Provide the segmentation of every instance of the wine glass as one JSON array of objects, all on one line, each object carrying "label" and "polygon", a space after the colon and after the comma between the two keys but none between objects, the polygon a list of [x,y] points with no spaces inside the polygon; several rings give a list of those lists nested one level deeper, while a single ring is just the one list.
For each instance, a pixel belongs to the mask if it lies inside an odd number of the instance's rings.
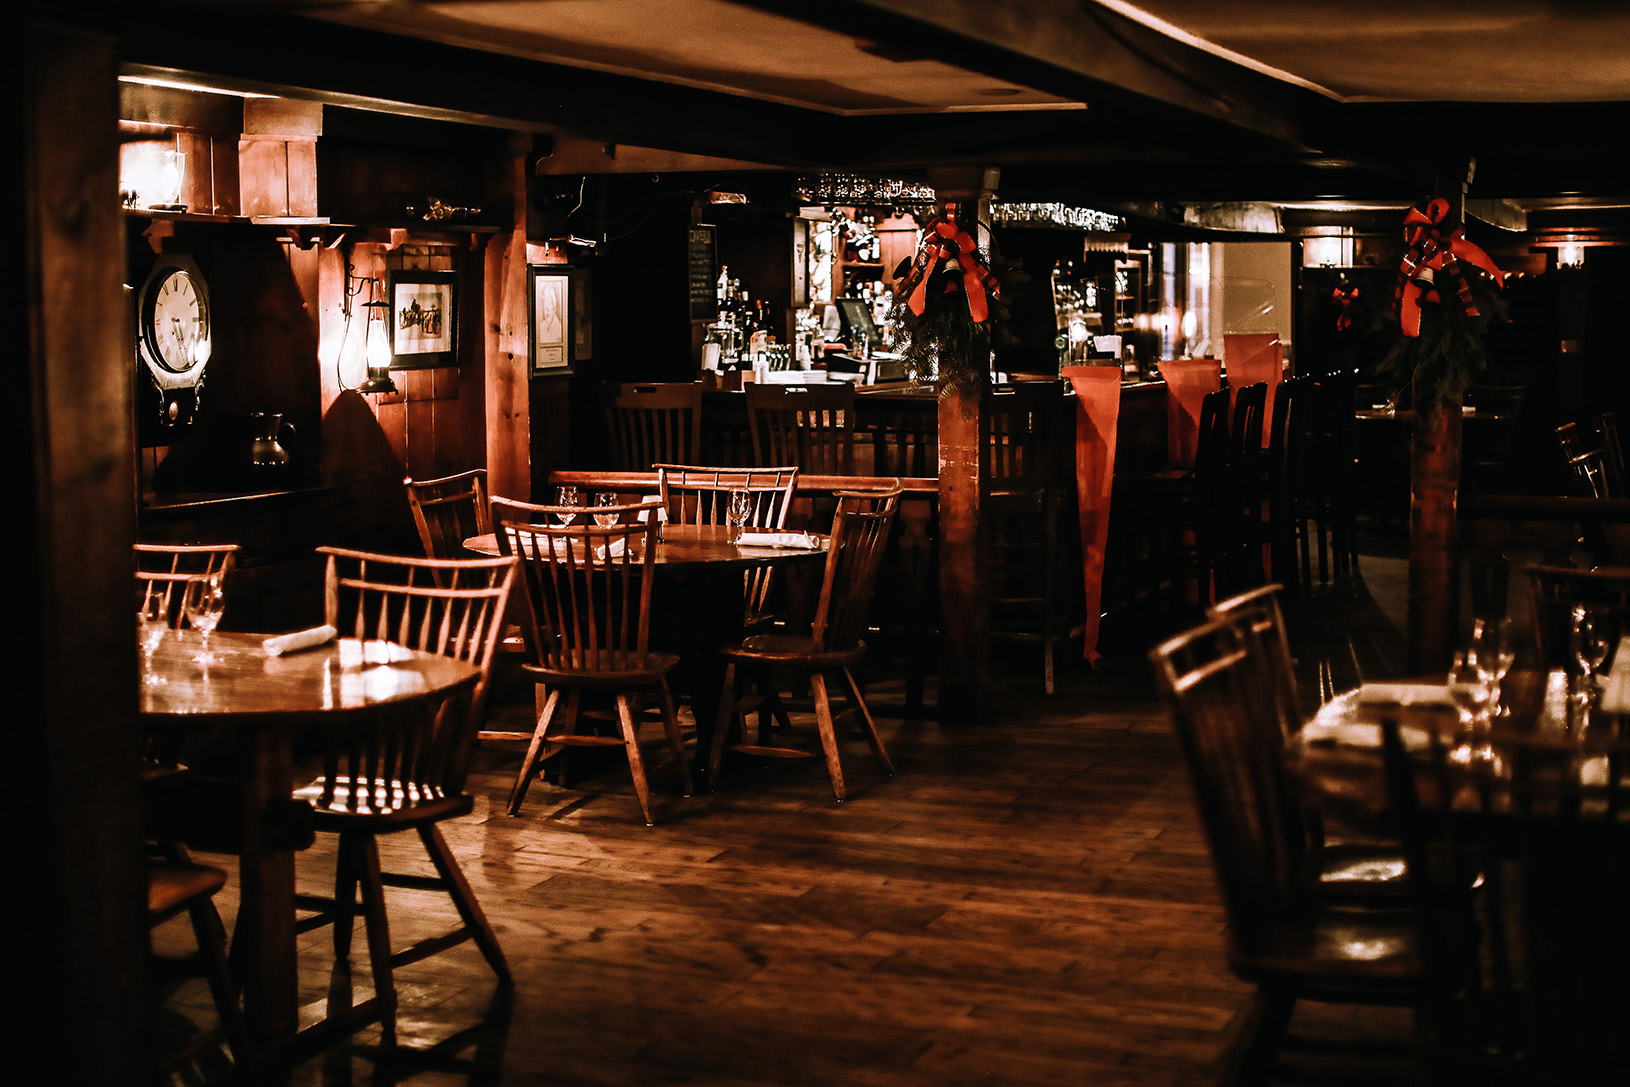
[{"label": "wine glass", "polygon": [[162,593],[145,591],[138,605],[137,614],[140,647],[142,652],[144,685],[155,686],[164,683],[164,679],[153,673],[152,659],[168,628],[168,618],[165,599]]},{"label": "wine glass", "polygon": [[1504,711],[1502,707],[1502,685],[1515,660],[1515,644],[1510,635],[1508,621],[1501,619],[1479,618],[1474,621],[1471,643],[1479,669],[1484,676],[1489,695],[1488,714],[1491,720],[1500,716]]},{"label": "wine glass", "polygon": [[[579,503],[579,495],[576,486],[563,485],[556,488],[556,505],[560,507],[576,507]],[[569,513],[560,513],[556,515],[564,525],[571,525],[575,520],[575,514]]]},{"label": "wine glass", "polygon": [[1604,665],[1610,650],[1608,634],[1602,622],[1587,605],[1580,604],[1573,606],[1571,648],[1580,673],[1588,686]]},{"label": "wine glass", "polygon": [[187,618],[190,626],[199,631],[201,636],[201,650],[195,661],[205,664],[211,663],[216,659],[209,648],[210,636],[220,621],[224,607],[224,597],[219,574],[191,578],[187,582],[183,599],[183,611]]},{"label": "wine glass", "polygon": [[620,514],[598,512],[599,508],[617,506],[619,497],[614,493],[597,493],[594,498],[594,504],[597,510],[594,516],[595,523],[601,527],[609,527],[617,523]]},{"label": "wine glass", "polygon": [[1486,733],[1489,697],[1488,672],[1481,664],[1475,647],[1455,651],[1446,679],[1449,694],[1459,714],[1459,735],[1451,756],[1456,762],[1468,763],[1490,759],[1493,755]]},{"label": "wine glass", "polygon": [[747,489],[735,489],[730,492],[728,511],[729,531],[730,540],[735,541],[739,539],[752,511],[752,495]]}]

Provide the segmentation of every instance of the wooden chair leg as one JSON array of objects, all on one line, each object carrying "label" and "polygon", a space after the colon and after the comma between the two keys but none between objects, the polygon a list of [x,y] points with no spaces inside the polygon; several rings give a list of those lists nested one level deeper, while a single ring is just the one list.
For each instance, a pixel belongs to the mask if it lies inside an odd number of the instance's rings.
[{"label": "wooden chair leg", "polygon": [[615,701],[631,775],[640,807],[648,826],[655,825],[651,810],[649,788],[637,739],[637,725],[630,696],[619,692]]},{"label": "wooden chair leg", "polygon": [[735,677],[737,668],[733,660],[726,665],[709,756],[708,784],[710,789],[717,789],[722,759],[722,754],[728,734],[736,716]]},{"label": "wooden chair leg", "polygon": [[1295,1006],[1295,999],[1289,995],[1260,988],[1254,994],[1232,1043],[1220,1061],[1217,1084],[1233,1087],[1253,1087],[1267,1082]]},{"label": "wooden chair leg", "polygon": [[392,970],[390,938],[377,840],[372,834],[361,838],[362,861],[359,876],[370,964],[383,1032],[383,1043],[389,1046],[395,1046],[395,1021],[397,1001]]},{"label": "wooden chair leg", "polygon": [[497,977],[505,981],[511,980],[511,973],[494,931],[481,909],[472,889],[437,826],[433,824],[418,828],[419,835],[434,866],[447,887],[447,891],[467,930]]},{"label": "wooden chair leg", "polygon": [[820,739],[827,765],[835,798],[840,802],[845,799],[845,789],[839,756],[835,727],[824,675],[817,670],[809,674],[809,683],[814,700]]},{"label": "wooden chair leg", "polygon": [[240,1075],[252,1064],[246,1025],[238,1000],[237,989],[228,964],[225,929],[212,899],[204,898],[191,904],[188,911],[195,940],[220,1021],[221,1029]]},{"label": "wooden chair leg", "polygon": [[670,748],[676,759],[680,768],[684,796],[689,797],[693,795],[694,789],[688,761],[684,750],[683,739],[671,690],[665,678],[659,682],[658,694],[663,724]]},{"label": "wooden chair leg", "polygon": [[359,852],[359,840],[343,833],[339,838],[336,860],[332,909],[332,936],[335,959],[343,961],[350,956],[354,919],[357,909],[357,889],[362,861]]},{"label": "wooden chair leg", "polygon": [[542,759],[546,744],[546,733],[560,705],[562,694],[559,687],[550,687],[525,756],[511,793],[507,810],[510,816],[518,815],[538,763]]},{"label": "wooden chair leg", "polygon": [[850,669],[846,667],[842,672],[847,685],[851,703],[855,709],[862,728],[862,732],[875,757],[890,776],[894,775],[894,766],[885,749],[858,684]]}]

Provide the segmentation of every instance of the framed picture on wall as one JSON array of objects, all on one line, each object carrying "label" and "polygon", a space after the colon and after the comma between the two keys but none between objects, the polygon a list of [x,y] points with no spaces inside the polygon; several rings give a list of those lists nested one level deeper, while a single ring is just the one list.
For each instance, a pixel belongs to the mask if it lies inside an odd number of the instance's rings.
[{"label": "framed picture on wall", "polygon": [[388,295],[391,306],[389,325],[392,351],[391,369],[414,369],[456,365],[457,286],[455,273],[412,270],[391,272],[388,279]]},{"label": "framed picture on wall", "polygon": [[582,271],[562,265],[528,265],[528,276],[530,372],[534,376],[558,376],[571,374],[573,363],[590,358],[592,339],[588,318],[586,279]]}]

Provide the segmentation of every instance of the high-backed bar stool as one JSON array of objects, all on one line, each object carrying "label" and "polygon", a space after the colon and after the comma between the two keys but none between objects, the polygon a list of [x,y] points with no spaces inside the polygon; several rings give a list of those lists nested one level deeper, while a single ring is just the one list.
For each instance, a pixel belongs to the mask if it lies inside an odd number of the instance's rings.
[{"label": "high-backed bar stool", "polygon": [[647,471],[655,463],[696,463],[700,460],[701,420],[703,391],[701,383],[642,383],[614,384],[608,390],[607,414],[616,468],[627,471]]}]

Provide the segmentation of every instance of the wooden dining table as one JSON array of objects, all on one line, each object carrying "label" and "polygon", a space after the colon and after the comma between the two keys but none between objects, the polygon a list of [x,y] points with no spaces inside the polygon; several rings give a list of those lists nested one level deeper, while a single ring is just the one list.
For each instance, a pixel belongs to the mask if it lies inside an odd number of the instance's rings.
[{"label": "wooden dining table", "polygon": [[[824,561],[829,541],[823,534],[806,534],[813,547],[747,546],[733,542],[729,526],[664,524],[652,559],[659,581],[652,610],[652,644],[678,653],[681,659],[675,675],[676,684],[690,700],[696,731],[696,756],[693,760],[693,774],[704,775],[723,680],[724,666],[717,650],[743,637],[744,602],[741,576],[748,570],[764,566],[790,566]],[[475,555],[500,555],[496,532],[467,538],[463,546]]]},{"label": "wooden dining table", "polygon": [[[1450,749],[1463,741],[1459,716],[1442,681],[1425,681],[1367,685],[1334,698],[1319,709],[1307,724],[1287,739],[1283,759],[1309,801],[1326,814],[1360,825],[1385,825],[1391,815],[1381,742],[1381,721],[1397,720],[1407,747],[1420,750],[1434,737]],[[1583,725],[1570,678],[1559,670],[1516,670],[1506,676],[1500,691],[1501,716],[1485,727],[1490,741],[1521,741],[1529,750],[1579,751]],[[1593,711],[1598,731],[1615,715],[1599,706]],[[1435,783],[1423,776],[1420,787],[1434,789]]]},{"label": "wooden dining table", "polygon": [[417,701],[439,701],[474,688],[481,672],[472,664],[382,641],[342,638],[280,657],[267,653],[263,635],[217,632],[207,641],[211,662],[199,662],[203,642],[195,631],[169,631],[156,650],[140,685],[142,724],[151,737],[174,740],[205,730],[228,737],[233,778],[239,790],[240,906],[234,933],[235,965],[243,974],[245,1017],[262,1052],[291,1044],[300,1030],[295,932],[295,868],[293,851],[269,833],[268,816],[294,793],[294,737],[304,729],[345,726],[385,706]]}]

